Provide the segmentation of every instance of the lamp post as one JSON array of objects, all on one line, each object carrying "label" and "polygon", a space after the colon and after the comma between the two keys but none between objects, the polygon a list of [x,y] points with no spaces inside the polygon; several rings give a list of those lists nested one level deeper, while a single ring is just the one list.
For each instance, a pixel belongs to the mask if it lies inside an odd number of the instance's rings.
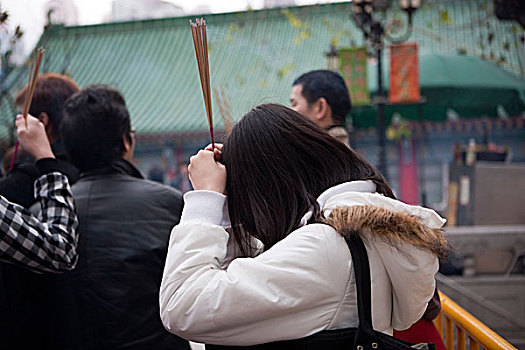
[{"label": "lamp post", "polygon": [[377,119],[378,151],[378,169],[388,181],[388,176],[386,158],[385,116],[384,110],[387,100],[384,89],[383,82],[382,59],[383,44],[385,38],[394,43],[400,43],[406,41],[410,36],[412,32],[412,15],[421,5],[421,0],[399,0],[397,5],[408,14],[408,24],[405,32],[402,36],[395,38],[391,37],[385,32],[383,24],[379,21],[374,19],[373,12],[386,11],[390,6],[390,0],[354,0],[352,3],[352,16],[356,24],[362,31],[369,47],[377,59],[377,95],[374,102],[377,106]]},{"label": "lamp post", "polygon": [[335,71],[337,72],[339,69],[339,52],[336,46],[332,43],[328,52],[325,53],[325,54],[327,61],[327,66],[328,70]]}]

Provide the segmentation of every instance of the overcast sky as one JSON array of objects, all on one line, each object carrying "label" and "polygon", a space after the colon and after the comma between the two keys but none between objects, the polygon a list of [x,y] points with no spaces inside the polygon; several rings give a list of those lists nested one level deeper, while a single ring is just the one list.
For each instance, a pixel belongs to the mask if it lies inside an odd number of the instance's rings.
[{"label": "overcast sky", "polygon": [[[9,24],[11,27],[20,25],[24,31],[24,52],[29,52],[35,45],[42,32],[43,27],[45,23],[45,17],[43,6],[49,0],[2,0],[0,3],[2,8],[7,10],[10,15]],[[213,13],[239,11],[246,10],[249,6],[254,9],[260,9],[263,5],[263,0],[166,0],[182,7],[187,13],[200,6],[207,6]],[[68,0],[75,3],[78,9],[79,20],[80,24],[92,24],[101,23],[109,14],[113,0]],[[346,0],[295,0],[296,4],[302,5],[331,2],[340,2]]]}]

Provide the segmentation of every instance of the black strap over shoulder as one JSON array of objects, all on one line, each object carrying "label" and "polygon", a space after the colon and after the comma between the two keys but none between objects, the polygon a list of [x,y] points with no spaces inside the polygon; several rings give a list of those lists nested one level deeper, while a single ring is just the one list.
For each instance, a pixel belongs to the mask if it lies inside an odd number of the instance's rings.
[{"label": "black strap over shoulder", "polygon": [[359,322],[358,331],[356,335],[356,343],[361,345],[366,344],[371,344],[375,341],[375,337],[372,323],[371,300],[371,282],[369,262],[366,248],[361,238],[358,234],[353,234],[349,237],[345,236],[345,240],[350,250],[352,258],[352,262],[356,278],[357,301]]}]

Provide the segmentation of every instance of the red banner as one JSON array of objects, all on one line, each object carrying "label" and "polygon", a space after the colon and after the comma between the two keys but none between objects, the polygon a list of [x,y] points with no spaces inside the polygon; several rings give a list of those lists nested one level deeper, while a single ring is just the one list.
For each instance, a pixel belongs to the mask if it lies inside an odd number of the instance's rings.
[{"label": "red banner", "polygon": [[419,70],[418,59],[418,48],[416,43],[407,43],[403,44],[390,46],[390,80],[389,99],[391,103],[418,103],[420,99]]}]

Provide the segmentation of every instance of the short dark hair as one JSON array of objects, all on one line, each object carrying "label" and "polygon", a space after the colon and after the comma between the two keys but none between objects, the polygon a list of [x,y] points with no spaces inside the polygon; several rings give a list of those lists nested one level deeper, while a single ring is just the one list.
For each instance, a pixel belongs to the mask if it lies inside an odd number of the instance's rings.
[{"label": "short dark hair", "polygon": [[131,130],[130,119],[123,96],[118,91],[107,86],[95,85],[86,88],[72,96],[65,104],[63,119],[60,132],[63,144],[66,151],[71,158],[72,163],[82,172],[108,166],[116,160],[121,158],[125,150],[122,136],[126,135],[130,141],[130,134]]},{"label": "short dark hair", "polygon": [[[44,112],[49,116],[51,123],[57,132],[59,128],[63,113],[63,108],[66,100],[79,90],[77,83],[67,76],[55,73],[46,73],[39,76],[36,81],[32,100],[29,113],[38,118],[39,115]],[[22,106],[28,89],[26,85],[16,96],[14,102],[15,106]]]},{"label": "short dark hair", "polygon": [[222,160],[227,170],[227,179],[228,207],[234,236],[244,253],[248,255],[252,252],[247,234],[254,236],[261,240],[267,249],[299,227],[301,219],[308,210],[314,208],[313,222],[320,222],[321,218],[317,197],[323,192],[334,185],[354,180],[372,180],[376,185],[378,193],[394,198],[392,191],[379,171],[359,155],[302,115],[284,106],[273,104],[259,105],[246,114],[235,126],[224,144],[222,151]]},{"label": "short dark hair", "polygon": [[351,112],[351,102],[349,92],[344,80],[340,74],[329,70],[315,70],[303,74],[293,82],[293,86],[298,85],[302,85],[302,94],[306,99],[309,104],[313,103],[323,96],[332,110],[333,121],[340,125],[345,125],[346,116]]}]

